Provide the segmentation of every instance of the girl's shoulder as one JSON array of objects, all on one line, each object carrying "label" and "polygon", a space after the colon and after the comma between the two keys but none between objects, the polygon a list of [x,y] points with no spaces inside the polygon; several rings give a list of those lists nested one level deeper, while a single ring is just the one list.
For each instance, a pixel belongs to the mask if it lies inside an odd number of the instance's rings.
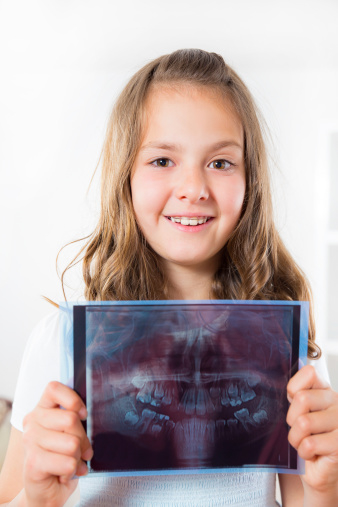
[{"label": "girl's shoulder", "polygon": [[52,337],[58,336],[59,328],[59,310],[56,309],[44,316],[35,326],[30,334],[29,341],[43,339],[47,336]]},{"label": "girl's shoulder", "polygon": [[308,364],[312,365],[316,370],[320,377],[330,384],[330,380],[326,360],[323,354],[322,355],[318,360],[316,359],[312,360],[308,360]]},{"label": "girl's shoulder", "polygon": [[55,357],[55,351],[59,349],[60,338],[59,317],[59,310],[54,310],[42,318],[35,326],[32,330],[28,338],[25,348],[20,370],[28,366],[27,363],[32,361],[32,357],[40,358],[40,362],[47,359],[48,356]]},{"label": "girl's shoulder", "polygon": [[41,319],[31,332],[27,342],[21,364],[14,398],[11,424],[22,432],[22,421],[25,415],[35,407],[39,400],[48,382],[55,380],[60,381],[60,343],[59,312],[55,310]]}]

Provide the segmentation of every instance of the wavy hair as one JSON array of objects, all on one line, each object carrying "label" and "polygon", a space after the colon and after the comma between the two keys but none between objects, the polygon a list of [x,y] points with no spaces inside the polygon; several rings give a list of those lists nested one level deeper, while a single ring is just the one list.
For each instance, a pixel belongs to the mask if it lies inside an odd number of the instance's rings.
[{"label": "wavy hair", "polygon": [[102,153],[101,208],[99,220],[96,228],[78,254],[62,273],[61,280],[63,286],[65,272],[77,263],[83,254],[83,274],[85,285],[85,299],[90,300],[156,300],[168,298],[167,280],[161,266],[161,260],[144,238],[136,222],[132,204],[130,178],[132,168],[141,142],[145,117],[145,103],[150,90],[157,85],[173,85],[182,84],[214,88],[230,100],[242,123],[244,134],[244,150],[246,177],[246,189],[240,220],[223,249],[222,263],[215,275],[212,286],[212,297],[216,299],[281,300],[301,300],[310,301],[309,346],[308,357],[320,357],[321,351],[315,343],[315,332],[311,292],[308,281],[285,247],[274,225],[271,198],[267,157],[257,108],[249,91],[241,79],[224,61],[221,55],[197,49],[182,49],[160,57],[147,64],[132,77],[119,96],[113,108],[109,121]]}]

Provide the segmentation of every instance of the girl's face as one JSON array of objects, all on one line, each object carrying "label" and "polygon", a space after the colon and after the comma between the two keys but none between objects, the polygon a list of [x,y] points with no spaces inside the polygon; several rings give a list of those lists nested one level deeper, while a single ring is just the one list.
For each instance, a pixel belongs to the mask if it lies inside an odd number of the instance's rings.
[{"label": "girl's face", "polygon": [[245,191],[244,140],[242,124],[230,104],[213,90],[181,85],[175,89],[163,86],[155,88],[150,92],[146,104],[146,122],[144,134],[131,174],[132,199],[137,222],[149,244],[163,259],[168,270],[178,265],[217,271],[220,253],[239,220]]}]

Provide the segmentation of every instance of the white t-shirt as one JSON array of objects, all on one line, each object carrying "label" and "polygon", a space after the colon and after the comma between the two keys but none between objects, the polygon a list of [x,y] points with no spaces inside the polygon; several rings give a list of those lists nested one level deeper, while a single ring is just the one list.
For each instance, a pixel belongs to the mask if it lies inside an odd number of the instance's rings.
[{"label": "white t-shirt", "polygon": [[[230,506],[271,507],[278,505],[275,499],[275,473],[254,472],[252,473],[222,473],[195,475],[180,475],[133,477],[84,477],[79,480],[79,487],[66,504],[69,507],[74,505],[107,507],[113,506],[134,507],[167,507]],[[21,431],[23,418],[36,406],[48,382],[55,380],[60,381],[60,345],[59,316],[57,310],[43,319],[32,332],[26,346],[17,384],[13,407],[11,422],[14,427]],[[328,379],[325,361],[319,360],[314,363],[323,377]],[[79,501],[79,489],[82,493]]]}]

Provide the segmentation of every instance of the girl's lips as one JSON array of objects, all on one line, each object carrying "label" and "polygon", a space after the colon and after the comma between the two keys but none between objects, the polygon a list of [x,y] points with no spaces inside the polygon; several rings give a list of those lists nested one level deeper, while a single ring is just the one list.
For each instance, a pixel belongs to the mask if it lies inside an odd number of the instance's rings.
[{"label": "girl's lips", "polygon": [[206,217],[196,216],[192,217],[182,216],[169,216],[166,218],[168,218],[173,222],[180,223],[184,225],[194,226],[202,224],[208,221],[210,217]]},{"label": "girl's lips", "polygon": [[185,217],[192,218],[196,217],[201,218],[212,218],[212,215],[206,215],[205,213],[191,212],[184,212],[186,213],[170,214],[164,216],[169,217],[175,217],[180,218]]},{"label": "girl's lips", "polygon": [[[172,221],[172,218],[179,218],[183,219],[185,218],[189,218],[189,214],[182,216],[174,215],[176,216],[167,216],[165,217],[172,226],[181,231],[186,232],[197,232],[201,231],[207,227],[208,227],[210,223],[214,220],[214,217],[209,216],[205,216],[191,215],[190,220],[193,224],[191,225],[186,225],[179,222]],[[203,223],[195,225],[195,223],[200,219],[207,220]]]}]

